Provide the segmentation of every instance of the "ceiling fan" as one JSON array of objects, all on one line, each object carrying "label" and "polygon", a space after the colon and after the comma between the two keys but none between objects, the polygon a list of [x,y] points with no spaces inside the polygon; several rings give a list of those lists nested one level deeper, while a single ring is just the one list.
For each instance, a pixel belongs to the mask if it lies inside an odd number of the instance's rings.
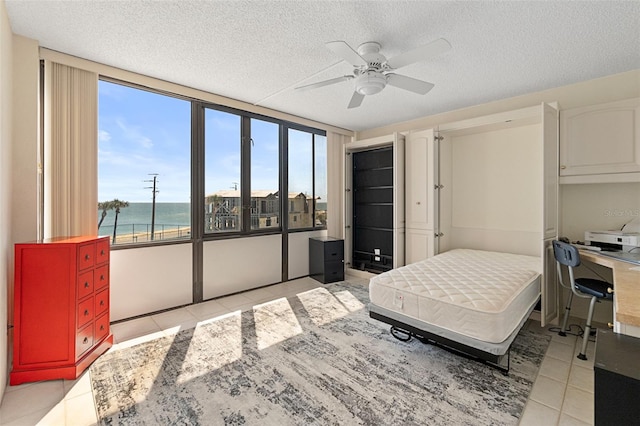
[{"label": "ceiling fan", "polygon": [[394,73],[395,70],[413,63],[429,59],[448,50],[452,47],[447,40],[441,38],[432,42],[389,59],[380,53],[381,44],[374,42],[367,42],[360,45],[356,51],[343,41],[335,41],[326,43],[327,48],[355,67],[352,74],[294,88],[301,91],[313,89],[349,80],[355,79],[355,90],[347,108],[355,108],[360,106],[365,96],[378,93],[384,89],[387,84],[393,86],[422,95],[426,94],[435,86],[431,83]]}]

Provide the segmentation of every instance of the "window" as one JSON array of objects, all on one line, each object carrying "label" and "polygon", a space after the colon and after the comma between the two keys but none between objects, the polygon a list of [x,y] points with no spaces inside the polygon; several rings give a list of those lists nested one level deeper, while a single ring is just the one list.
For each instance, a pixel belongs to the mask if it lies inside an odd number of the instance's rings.
[{"label": "window", "polygon": [[237,232],[241,230],[241,215],[242,211],[241,196],[241,116],[227,112],[206,108],[205,114],[205,233]]},{"label": "window", "polygon": [[252,229],[266,229],[279,227],[279,180],[280,170],[279,166],[280,138],[280,128],[278,124],[251,118],[250,122],[251,160],[250,170],[251,174],[251,195],[252,205],[256,205],[256,213],[252,212]]},{"label": "window", "polygon": [[288,136],[288,171],[289,229],[304,229],[326,226],[327,211],[327,149],[326,136],[294,129],[289,129]]},{"label": "window", "polygon": [[99,80],[98,153],[98,234],[111,236],[113,245],[153,241],[190,238],[190,183],[191,103],[181,99],[107,81]]},{"label": "window", "polygon": [[[327,138],[317,130],[300,127],[294,129],[288,123],[251,113],[192,100],[187,100],[112,81],[101,80],[99,84],[99,234],[113,235],[113,244],[145,243],[192,238],[191,221],[192,213],[201,223],[196,236],[219,238],[229,234],[239,234],[280,232],[285,224],[291,229],[312,229],[326,226],[327,162]],[[202,176],[193,190],[199,192],[193,201],[191,183],[195,176]],[[191,159],[191,149],[204,154]],[[197,131],[192,141],[192,120]],[[284,166],[287,170],[288,182],[283,179]]]}]

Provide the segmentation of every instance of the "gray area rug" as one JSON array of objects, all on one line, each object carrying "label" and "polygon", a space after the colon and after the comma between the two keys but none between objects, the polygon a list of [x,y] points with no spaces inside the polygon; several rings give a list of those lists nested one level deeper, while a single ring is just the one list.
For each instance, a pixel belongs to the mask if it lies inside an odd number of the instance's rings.
[{"label": "gray area rug", "polygon": [[510,375],[506,376],[494,369],[418,341],[400,342],[391,336],[387,325],[368,317],[368,292],[364,286],[340,283],[326,286],[254,307],[253,311],[232,314],[212,320],[172,336],[109,352],[97,360],[90,368],[91,383],[100,422],[106,425],[314,425],[474,425],[517,424],[549,343],[549,337],[526,330],[521,331],[512,346]]}]

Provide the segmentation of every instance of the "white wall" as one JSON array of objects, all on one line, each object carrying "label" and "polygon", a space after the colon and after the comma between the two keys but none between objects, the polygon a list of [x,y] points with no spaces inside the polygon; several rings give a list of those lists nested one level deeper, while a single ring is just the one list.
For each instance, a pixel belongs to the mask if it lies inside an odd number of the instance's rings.
[{"label": "white wall", "polygon": [[110,262],[111,306],[111,321],[117,320],[191,303],[192,299],[192,247],[190,243],[121,250],[112,250]]},{"label": "white wall", "polygon": [[282,278],[282,235],[273,235],[239,238],[204,242],[203,247],[203,296],[205,300],[224,295],[280,282]]},{"label": "white wall", "polygon": [[561,212],[561,233],[572,240],[584,240],[584,230],[620,230],[623,225],[631,220],[640,216],[640,183],[604,183],[602,184],[570,184],[561,186],[562,201]]},{"label": "white wall", "polygon": [[309,238],[327,236],[328,234],[326,230],[320,231],[290,233],[288,237],[288,279],[293,279],[309,275]]},{"label": "white wall", "polygon": [[0,330],[3,330],[0,334],[0,401],[7,385],[8,370],[9,338],[7,330],[8,285],[12,280],[9,265],[12,255],[11,228],[11,181],[12,169],[11,165],[12,107],[12,87],[13,83],[12,68],[12,35],[4,2],[0,2]]},{"label": "white wall", "polygon": [[[570,184],[561,186],[561,198],[562,202],[560,219],[561,223],[561,234],[573,241],[579,240],[584,241],[584,230],[619,230],[623,225],[631,220],[640,216],[640,183],[605,183],[603,184]],[[612,304],[606,302],[597,305],[594,315],[594,320],[603,323],[611,322],[612,316]],[[585,319],[588,310],[588,301],[574,299],[571,314]],[[611,271],[607,268],[590,265],[588,266],[607,279],[611,279]],[[600,278],[582,265],[577,272],[582,276]],[[564,290],[565,301],[568,295],[568,291]]]}]

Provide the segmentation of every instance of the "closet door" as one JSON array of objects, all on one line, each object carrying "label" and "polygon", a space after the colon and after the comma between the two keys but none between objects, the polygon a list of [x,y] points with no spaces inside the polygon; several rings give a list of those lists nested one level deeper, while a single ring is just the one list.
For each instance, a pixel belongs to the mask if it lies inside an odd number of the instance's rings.
[{"label": "closet door", "polygon": [[405,184],[406,194],[405,212],[406,216],[406,263],[412,263],[437,254],[438,212],[438,146],[433,129],[416,132],[412,132],[407,138],[405,163],[406,180]]},{"label": "closet door", "polygon": [[558,235],[558,187],[559,183],[558,170],[558,110],[550,105],[542,103],[542,124],[543,174],[543,203],[542,256],[541,254],[543,266],[541,288],[541,325],[544,326],[554,320],[558,315],[559,295],[557,289],[557,277],[555,261],[551,243]]}]

